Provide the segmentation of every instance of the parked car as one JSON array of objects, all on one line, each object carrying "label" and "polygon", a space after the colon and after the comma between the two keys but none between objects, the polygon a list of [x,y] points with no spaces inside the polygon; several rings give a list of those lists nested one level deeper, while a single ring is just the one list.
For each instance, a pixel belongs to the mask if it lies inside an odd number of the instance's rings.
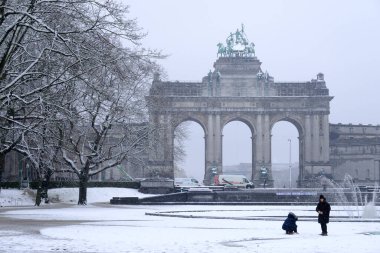
[{"label": "parked car", "polygon": [[203,185],[199,183],[198,180],[197,180],[193,178],[175,178],[174,181],[174,185],[177,187],[183,187],[196,186],[200,186]]},{"label": "parked car", "polygon": [[249,188],[254,188],[254,184],[247,179],[244,175],[216,175],[214,178],[214,184],[220,186],[231,186]]}]

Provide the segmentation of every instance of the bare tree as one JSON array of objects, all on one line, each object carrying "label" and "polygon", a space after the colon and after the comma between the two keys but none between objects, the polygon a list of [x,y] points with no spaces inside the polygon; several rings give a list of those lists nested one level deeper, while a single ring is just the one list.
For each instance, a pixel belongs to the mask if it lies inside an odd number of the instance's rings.
[{"label": "bare tree", "polygon": [[188,122],[183,122],[177,126],[174,133],[175,137],[174,148],[173,154],[174,152],[174,161],[177,165],[185,159],[186,155],[186,153],[184,149],[184,142],[188,139],[189,133],[189,126]]},{"label": "bare tree", "polygon": [[155,66],[146,55],[136,52],[132,55],[123,48],[109,48],[105,47],[102,51],[110,50],[108,60],[104,62],[103,66],[90,73],[87,77],[83,79],[81,84],[76,86],[76,101],[72,104],[75,108],[74,113],[67,115],[67,123],[64,128],[64,144],[62,150],[62,157],[72,171],[78,176],[80,184],[78,204],[86,204],[87,198],[87,183],[90,177],[120,164],[127,158],[135,157],[145,149],[144,145],[149,134],[149,126],[143,123],[147,121],[146,106],[144,96],[147,92],[148,84]]},{"label": "bare tree", "polygon": [[[48,202],[48,188],[50,180],[53,174],[56,173],[62,172],[64,167],[65,167],[60,158],[60,148],[63,144],[63,138],[62,131],[59,130],[63,122],[55,117],[51,108],[48,107],[43,110],[49,110],[49,112],[41,112],[46,118],[44,122],[34,129],[24,138],[19,142],[17,150],[25,156],[31,165],[38,182],[38,190],[42,194],[37,194],[36,203],[41,200],[37,199],[42,195],[45,199],[45,202]],[[57,102],[59,102],[59,98],[57,98]],[[49,117],[45,116],[48,114],[50,115]]]},{"label": "bare tree", "polygon": [[[132,59],[143,55],[148,58],[156,53],[134,49],[139,47],[139,41],[143,36],[134,19],[127,19],[128,7],[111,0],[106,1],[96,0],[82,0],[78,1],[66,0],[43,1],[39,0],[0,0],[0,7],[0,181],[3,168],[4,155],[13,150],[26,151],[25,145],[29,143],[26,139],[30,133],[39,131],[41,136],[47,118],[53,116],[48,114],[40,114],[47,106],[56,107],[54,117],[73,109],[70,100],[76,98],[72,95],[75,86],[82,82],[93,72],[104,65],[104,61],[116,60],[111,53],[120,47],[120,39],[125,46],[124,51]],[[57,104],[56,95],[66,97],[63,104]],[[109,50],[102,51],[98,44],[108,46]],[[36,132],[34,137],[39,136]]]}]

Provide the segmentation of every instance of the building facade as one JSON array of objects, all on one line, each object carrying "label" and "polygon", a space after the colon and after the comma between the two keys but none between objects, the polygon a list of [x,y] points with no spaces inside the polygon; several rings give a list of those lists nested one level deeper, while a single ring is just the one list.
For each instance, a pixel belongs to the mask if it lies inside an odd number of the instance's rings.
[{"label": "building facade", "polygon": [[204,182],[209,183],[212,176],[211,171],[216,170],[219,174],[223,173],[222,154],[222,132],[225,125],[232,121],[240,121],[246,124],[251,129],[252,137],[252,180],[259,185],[265,181],[268,186],[274,185],[271,170],[271,129],[276,122],[287,121],[291,123],[297,128],[299,135],[299,186],[306,186],[314,177],[322,172],[328,174],[332,173],[330,161],[329,142],[329,118],[331,97],[322,73],[318,74],[316,79],[303,82],[274,82],[274,78],[261,69],[261,63],[254,53],[253,43],[249,43],[242,28],[227,38],[226,42],[227,46],[219,43],[219,57],[214,64],[214,70],[209,72],[200,82],[171,82],[161,81],[156,74],[147,100],[149,105],[150,123],[153,129],[158,129],[150,139],[149,159],[146,176],[160,176],[173,178],[174,158],[174,131],[179,124],[185,121],[195,121],[203,128],[205,135],[205,175]]},{"label": "building facade", "polygon": [[336,124],[335,124],[330,124],[330,162],[332,166],[332,178],[337,181],[342,181],[347,173],[354,179],[355,183],[362,185],[372,185],[376,183],[380,185],[380,125],[375,126],[369,125]]}]

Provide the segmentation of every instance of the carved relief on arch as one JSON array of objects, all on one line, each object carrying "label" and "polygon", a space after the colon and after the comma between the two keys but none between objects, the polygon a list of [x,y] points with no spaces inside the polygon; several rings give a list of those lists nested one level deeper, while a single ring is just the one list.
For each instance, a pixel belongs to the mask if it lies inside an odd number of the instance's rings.
[{"label": "carved relief on arch", "polygon": [[256,132],[256,127],[254,122],[254,118],[250,115],[240,114],[235,112],[230,114],[224,115],[221,116],[221,131],[223,131],[224,127],[229,123],[233,121],[239,121],[246,124],[250,129],[251,131],[252,136],[255,136]]},{"label": "carved relief on arch", "polygon": [[271,116],[270,121],[270,132],[272,132],[272,129],[275,124],[280,121],[286,121],[294,125],[298,131],[299,137],[300,139],[304,134],[304,120],[300,116],[286,112],[284,113],[276,114]]}]

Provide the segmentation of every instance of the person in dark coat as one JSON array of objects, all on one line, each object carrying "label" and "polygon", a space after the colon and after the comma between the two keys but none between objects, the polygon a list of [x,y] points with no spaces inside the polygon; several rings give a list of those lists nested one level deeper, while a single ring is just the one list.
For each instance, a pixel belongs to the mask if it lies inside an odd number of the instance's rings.
[{"label": "person in dark coat", "polygon": [[38,187],[36,195],[35,206],[40,206],[41,200],[41,191],[42,191],[41,187]]},{"label": "person in dark coat", "polygon": [[327,202],[325,197],[322,195],[320,195],[319,202],[316,208],[316,210],[318,213],[318,223],[322,224],[321,225],[322,232],[321,235],[326,236],[327,236],[327,223],[329,223],[329,217],[331,208],[329,203]]},{"label": "person in dark coat", "polygon": [[286,235],[287,234],[299,233],[297,231],[297,227],[296,222],[298,219],[298,218],[294,213],[290,212],[287,217],[282,226],[282,229],[286,231]]}]

